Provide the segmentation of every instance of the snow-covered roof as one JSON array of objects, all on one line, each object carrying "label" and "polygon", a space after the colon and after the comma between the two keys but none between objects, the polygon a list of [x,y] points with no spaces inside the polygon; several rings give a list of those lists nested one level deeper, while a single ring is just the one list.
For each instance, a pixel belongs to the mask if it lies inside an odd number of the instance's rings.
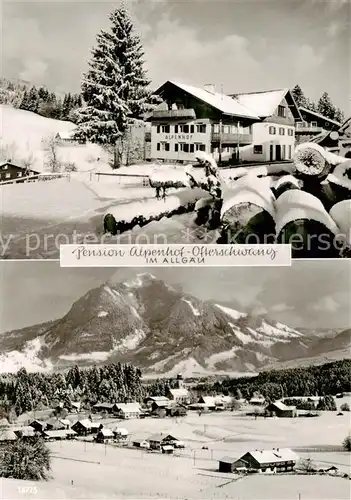
[{"label": "snow-covered roof", "polygon": [[296,407],[294,406],[288,406],[283,403],[283,402],[278,400],[278,401],[273,402],[272,405],[279,409],[283,411],[292,410],[296,409]]},{"label": "snow-covered roof", "polygon": [[300,106],[299,108],[300,112],[306,112],[311,114],[315,116],[331,123],[335,125],[340,127],[341,125],[341,123],[331,119],[319,113],[306,108]]},{"label": "snow-covered roof", "polygon": [[99,434],[101,434],[105,437],[113,437],[114,435],[113,431],[111,429],[107,428],[102,428],[99,432]]},{"label": "snow-covered roof", "polygon": [[169,391],[172,396],[177,398],[178,397],[185,397],[189,395],[189,391],[187,389],[183,388],[179,388],[177,389],[170,389]]},{"label": "snow-covered roof", "polygon": [[161,402],[166,401],[170,401],[168,400],[170,399],[165,396],[151,396],[149,397],[148,398],[148,399],[156,402],[163,401]]},{"label": "snow-covered roof", "polygon": [[92,426],[92,422],[88,419],[81,419],[83,420],[78,420],[74,425],[78,424],[79,423],[83,426],[87,428],[88,429],[90,429]]},{"label": "snow-covered roof", "polygon": [[131,412],[136,413],[141,411],[139,403],[116,403],[116,408],[121,411],[124,412]]},{"label": "snow-covered roof", "polygon": [[252,457],[260,464],[272,463],[289,461],[293,460],[294,461],[298,460],[297,454],[288,448],[281,448],[283,449],[263,450],[257,450],[249,452]]},{"label": "snow-covered roof", "polygon": [[289,91],[288,87],[284,89],[274,90],[260,92],[246,93],[235,94],[236,99],[241,105],[250,110],[254,113],[261,118],[264,118],[272,115],[285,97]]},{"label": "snow-covered roof", "polygon": [[10,425],[9,421],[5,418],[1,418],[0,421],[0,427],[8,426]]},{"label": "snow-covered roof", "polygon": [[45,435],[48,437],[53,437],[51,438],[60,437],[65,437],[70,434],[77,434],[72,430],[47,430],[49,431],[44,431],[44,435]]},{"label": "snow-covered roof", "polygon": [[17,437],[15,433],[11,430],[9,429],[7,429],[0,432],[0,441],[13,441],[17,439]]},{"label": "snow-covered roof", "polygon": [[249,108],[247,108],[244,104],[233,98],[224,94],[217,92],[211,92],[203,88],[193,86],[173,81],[169,82],[200,100],[219,110],[223,113],[228,115],[251,118],[259,120],[259,116],[255,114],[255,112]]},{"label": "snow-covered roof", "polygon": [[61,131],[57,133],[57,136],[64,140],[70,140],[74,139],[74,137],[76,130],[74,129],[70,129],[72,130]]},{"label": "snow-covered roof", "polygon": [[129,435],[128,434],[128,430],[124,428],[118,427],[117,426],[114,430],[114,433],[117,434],[125,436]]}]

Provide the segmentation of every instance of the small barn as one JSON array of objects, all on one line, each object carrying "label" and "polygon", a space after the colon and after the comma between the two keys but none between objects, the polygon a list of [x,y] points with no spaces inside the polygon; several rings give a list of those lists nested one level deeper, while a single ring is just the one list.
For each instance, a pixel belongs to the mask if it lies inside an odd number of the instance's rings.
[{"label": "small barn", "polygon": [[132,445],[135,447],[139,448],[143,448],[148,449],[150,446],[149,442],[144,438],[134,438],[132,441]]},{"label": "small barn", "polygon": [[17,436],[14,431],[13,431],[9,429],[5,429],[0,431],[0,445],[3,444],[14,441],[17,439]]},{"label": "small barn", "polygon": [[124,419],[128,419],[139,418],[140,416],[141,411],[140,404],[138,403],[116,403],[116,412],[119,417],[120,418]]},{"label": "small barn", "polygon": [[168,445],[172,445],[178,439],[171,435],[161,434],[155,434],[148,438],[148,440],[151,449],[160,450],[163,446]]},{"label": "small barn", "polygon": [[247,466],[243,463],[240,465],[238,460],[236,458],[225,456],[219,460],[219,472],[230,473],[232,473],[238,470],[247,468],[245,467]]},{"label": "small barn", "polygon": [[5,418],[1,418],[0,421],[0,429],[5,427],[9,427],[10,425],[9,421]]},{"label": "small barn", "polygon": [[62,422],[61,420],[54,418],[50,418],[46,423],[46,430],[64,430],[66,427]]},{"label": "small barn", "polygon": [[95,433],[99,430],[99,424],[95,423],[88,419],[82,419],[84,420],[79,420],[72,425],[72,430],[76,432],[79,436],[84,436]]},{"label": "small barn", "polygon": [[94,405],[92,409],[93,413],[105,412],[111,414],[115,411],[115,404],[113,403],[98,403]]},{"label": "small barn", "polygon": [[103,428],[99,430],[95,438],[96,442],[101,443],[107,443],[113,440],[114,438],[114,434],[112,430],[108,428]]},{"label": "small barn", "polygon": [[270,403],[266,408],[266,412],[271,416],[276,416],[280,418],[289,418],[296,417],[297,415],[296,407],[294,406],[288,406],[283,403],[284,402],[278,401],[277,401]]},{"label": "small barn", "polygon": [[165,454],[173,454],[174,452],[174,447],[171,445],[165,445],[160,449],[162,449],[162,453]]},{"label": "small barn", "polygon": [[44,440],[45,439],[49,441],[56,441],[60,440],[73,439],[76,435],[75,431],[69,430],[45,430],[43,433]]},{"label": "small barn", "polygon": [[266,402],[265,398],[262,396],[255,396],[250,399],[249,404],[255,406],[264,406]]},{"label": "small barn", "polygon": [[127,429],[120,427],[116,427],[113,431],[113,433],[116,439],[117,439],[120,441],[126,441],[128,437],[128,433],[129,434]]},{"label": "small barn", "polygon": [[46,423],[38,420],[34,420],[28,424],[30,425],[29,426],[33,428],[36,432],[38,432],[42,433],[46,428]]},{"label": "small barn", "polygon": [[33,427],[28,426],[25,426],[14,429],[14,431],[17,436],[18,437],[24,439],[30,439],[36,436],[36,432]]}]

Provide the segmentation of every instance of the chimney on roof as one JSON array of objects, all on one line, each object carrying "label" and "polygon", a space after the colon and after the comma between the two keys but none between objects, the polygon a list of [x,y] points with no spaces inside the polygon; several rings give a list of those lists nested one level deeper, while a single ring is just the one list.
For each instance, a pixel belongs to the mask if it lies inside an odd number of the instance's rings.
[{"label": "chimney on roof", "polygon": [[215,85],[213,83],[209,83],[204,85],[204,89],[208,92],[214,94],[215,92]]}]

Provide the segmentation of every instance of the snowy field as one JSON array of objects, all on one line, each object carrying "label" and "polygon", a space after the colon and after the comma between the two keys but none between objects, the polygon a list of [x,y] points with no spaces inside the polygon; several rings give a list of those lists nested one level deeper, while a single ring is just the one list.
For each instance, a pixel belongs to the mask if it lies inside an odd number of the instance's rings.
[{"label": "snowy field", "polygon": [[[31,112],[18,109],[5,105],[0,105],[0,127],[1,149],[14,162],[20,162],[28,158],[32,158],[31,168],[40,172],[44,171],[45,152],[42,141],[58,133],[70,132],[76,127],[72,122],[46,118]],[[99,146],[91,144],[73,146],[69,144],[57,147],[57,157],[62,162],[73,162],[79,171],[100,170],[104,170],[108,169],[106,153]],[[3,160],[7,158],[0,158]]]},{"label": "snowy field", "polygon": [[[335,412],[324,412],[320,418],[272,419],[256,419],[229,412],[204,414],[200,417],[195,413],[190,413],[187,417],[176,419],[154,419],[132,420],[123,422],[131,437],[144,437],[156,432],[170,433],[185,442],[186,450],[177,452],[177,456],[168,456],[157,453],[149,453],[135,449],[124,449],[79,441],[50,443],[53,456],[53,480],[38,483],[12,480],[2,480],[2,498],[11,499],[33,498],[42,500],[58,499],[99,498],[149,498],[196,499],[285,500],[298,499],[300,493],[300,500],[343,500],[349,498],[349,481],[342,478],[314,476],[255,476],[239,479],[231,474],[218,473],[218,459],[224,456],[238,457],[250,449],[279,447],[293,447],[302,458],[311,456],[318,466],[326,468],[332,464],[337,465],[342,472],[350,472],[350,454],[340,451],[324,451],[330,447],[338,448],[349,430],[349,417],[337,417]],[[109,426],[116,427],[116,421],[109,420]],[[30,487],[38,489],[30,494]],[[208,450],[201,449],[204,444]]]}]

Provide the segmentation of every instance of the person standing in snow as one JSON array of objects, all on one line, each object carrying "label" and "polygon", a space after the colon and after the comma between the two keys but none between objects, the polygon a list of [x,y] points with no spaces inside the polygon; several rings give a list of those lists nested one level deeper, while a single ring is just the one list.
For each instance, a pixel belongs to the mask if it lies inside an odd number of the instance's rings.
[{"label": "person standing in snow", "polygon": [[198,162],[205,170],[205,180],[199,183],[199,187],[209,192],[209,193],[213,200],[211,211],[210,226],[213,228],[218,227],[220,223],[220,213],[223,202],[222,195],[222,181],[219,169],[214,158],[210,155],[202,151],[195,152],[195,157]]}]

